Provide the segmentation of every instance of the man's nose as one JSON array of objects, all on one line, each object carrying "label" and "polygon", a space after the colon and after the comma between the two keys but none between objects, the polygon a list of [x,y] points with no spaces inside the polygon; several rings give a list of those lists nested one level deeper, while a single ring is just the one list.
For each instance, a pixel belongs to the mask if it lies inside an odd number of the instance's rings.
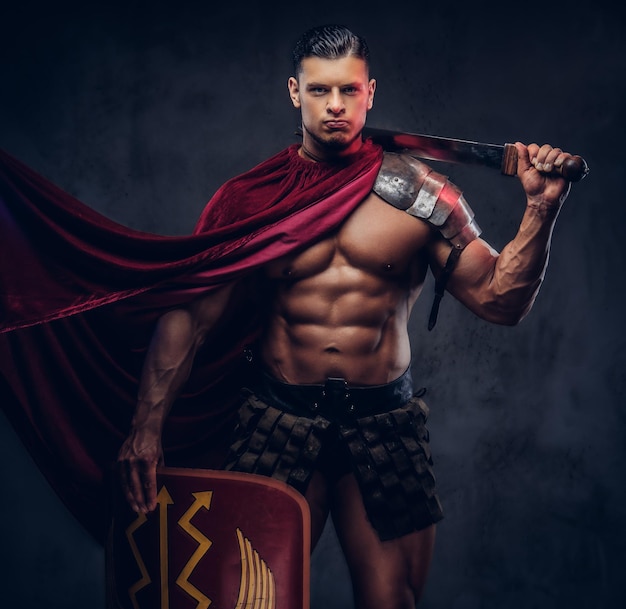
[{"label": "man's nose", "polygon": [[344,105],[342,96],[339,91],[332,91],[328,101],[327,109],[328,113],[337,114],[341,113],[344,109]]}]

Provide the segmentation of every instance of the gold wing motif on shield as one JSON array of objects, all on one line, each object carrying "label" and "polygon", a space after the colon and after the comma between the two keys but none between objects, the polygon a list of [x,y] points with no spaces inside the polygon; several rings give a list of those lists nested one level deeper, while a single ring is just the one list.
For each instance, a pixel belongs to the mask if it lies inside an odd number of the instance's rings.
[{"label": "gold wing motif on shield", "polygon": [[250,540],[244,537],[241,530],[237,528],[237,534],[241,556],[241,580],[239,594],[235,609],[275,609],[275,586],[274,575],[265,562],[251,545]]}]

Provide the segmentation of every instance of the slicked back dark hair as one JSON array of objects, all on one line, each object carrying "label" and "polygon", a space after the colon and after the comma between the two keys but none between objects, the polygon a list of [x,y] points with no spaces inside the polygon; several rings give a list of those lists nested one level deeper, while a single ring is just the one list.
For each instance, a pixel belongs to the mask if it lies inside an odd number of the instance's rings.
[{"label": "slicked back dark hair", "polygon": [[369,70],[369,49],[365,40],[342,25],[326,25],[310,29],[304,33],[295,45],[292,56],[295,75],[298,77],[302,69],[302,60],[308,57],[319,57],[325,59],[338,59],[348,56],[354,56],[364,60]]}]

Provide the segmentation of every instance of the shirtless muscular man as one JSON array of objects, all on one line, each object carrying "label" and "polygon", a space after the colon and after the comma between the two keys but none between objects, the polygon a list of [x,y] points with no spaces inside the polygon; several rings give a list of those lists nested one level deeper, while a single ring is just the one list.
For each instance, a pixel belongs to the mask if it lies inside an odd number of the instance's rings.
[{"label": "shirtless muscular man", "polygon": [[[543,279],[554,224],[570,185],[551,171],[571,156],[553,146],[516,143],[519,156],[518,174],[528,202],[517,235],[499,254],[479,237],[470,209],[452,184],[416,160],[401,158],[407,165],[397,196],[385,186],[385,161],[374,189],[336,230],[295,255],[273,261],[262,270],[270,306],[257,354],[259,372],[253,386],[246,388],[226,468],[269,475],[285,480],[305,495],[311,508],[313,546],[330,512],[351,573],[356,608],[396,609],[414,607],[423,589],[435,538],[435,524],[443,515],[434,487],[426,421],[428,408],[412,387],[409,369],[411,354],[407,325],[412,306],[420,294],[429,268],[438,279],[450,259],[457,259],[445,288],[479,317],[498,324],[516,324],[529,312]],[[307,166],[318,163],[342,165],[353,161],[365,145],[361,133],[374,99],[376,81],[370,78],[367,45],[344,27],[330,26],[307,31],[294,51],[295,74],[287,81],[292,104],[301,111],[303,140],[290,162]],[[193,364],[195,353],[228,306],[234,285],[226,285],[209,297],[190,303],[187,308],[170,311],[159,320],[145,365],[132,429],[118,456],[128,499],[134,509],[143,513],[156,507],[155,469],[162,459],[161,436],[166,417]],[[460,239],[400,204],[407,188],[459,224]]]}]

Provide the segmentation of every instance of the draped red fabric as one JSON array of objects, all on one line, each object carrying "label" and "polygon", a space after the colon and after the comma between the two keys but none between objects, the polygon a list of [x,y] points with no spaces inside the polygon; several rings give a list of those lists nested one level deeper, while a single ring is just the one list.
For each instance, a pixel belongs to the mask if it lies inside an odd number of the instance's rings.
[{"label": "draped red fabric", "polygon": [[107,522],[106,476],[128,431],[142,364],[156,319],[166,310],[186,303],[226,281],[238,280],[236,301],[202,347],[191,376],[167,421],[163,442],[167,466],[217,467],[222,458],[228,431],[233,425],[237,392],[246,376],[244,350],[259,335],[263,309],[256,270],[271,260],[306,246],[336,228],[370,192],[382,160],[382,150],[368,141],[358,153],[341,164],[311,163],[299,157],[294,144],[246,173],[226,182],[207,204],[192,235],[177,237],[157,235],[129,229],[94,211],[12,157],[0,151],[0,395],[3,410],[56,492],[79,520],[96,538],[103,540]]}]

